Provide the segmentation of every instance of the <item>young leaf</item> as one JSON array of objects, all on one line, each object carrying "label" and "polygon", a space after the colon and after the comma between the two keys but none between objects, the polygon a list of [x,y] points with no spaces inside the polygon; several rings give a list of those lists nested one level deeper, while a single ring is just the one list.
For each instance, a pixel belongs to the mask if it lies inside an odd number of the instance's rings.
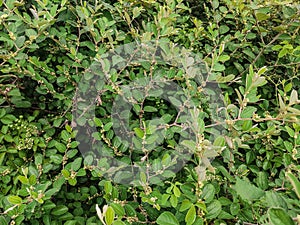
[{"label": "young leaf", "polygon": [[260,76],[266,72],[267,70],[266,66],[265,66],[261,68],[260,68],[258,72],[257,73],[258,76]]},{"label": "young leaf", "polygon": [[173,192],[176,197],[180,197],[181,193],[178,187],[176,186],[174,186],[173,191]]},{"label": "young leaf", "polygon": [[193,224],[196,218],[196,210],[194,205],[192,205],[188,211],[186,215],[185,220],[186,224],[189,225]]},{"label": "young leaf", "polygon": [[142,129],[138,128],[134,128],[135,133],[138,137],[142,139],[144,136],[144,131]]},{"label": "young leaf", "polygon": [[297,103],[298,101],[298,94],[296,90],[292,90],[289,102],[289,105],[292,105]]},{"label": "young leaf", "polygon": [[9,196],[8,199],[9,203],[16,205],[23,203],[22,202],[22,198],[21,198],[18,196]]},{"label": "young leaf", "polygon": [[250,91],[251,85],[252,87],[253,78],[254,74],[252,65],[250,65],[249,70],[249,74],[247,74],[246,79],[246,84],[245,89],[248,91]]},{"label": "young leaf", "polygon": [[109,206],[106,211],[105,214],[105,221],[107,225],[111,225],[113,223],[115,215],[114,209],[110,206]]},{"label": "young leaf", "polygon": [[280,94],[278,94],[278,97],[280,109],[281,111],[285,111],[286,108],[282,98]]},{"label": "young leaf", "polygon": [[178,199],[175,195],[171,195],[170,200],[170,204],[171,202],[172,207],[176,208],[178,203]]},{"label": "young leaf", "polygon": [[192,204],[188,199],[184,199],[182,202],[181,206],[179,210],[181,212],[182,212],[190,208]]},{"label": "young leaf", "polygon": [[110,181],[106,181],[104,185],[104,190],[106,194],[111,194],[113,189],[112,186],[111,182]]},{"label": "young leaf", "polygon": [[220,57],[219,55],[218,61],[223,62],[227,61],[231,58],[230,57],[229,55],[221,55]]}]

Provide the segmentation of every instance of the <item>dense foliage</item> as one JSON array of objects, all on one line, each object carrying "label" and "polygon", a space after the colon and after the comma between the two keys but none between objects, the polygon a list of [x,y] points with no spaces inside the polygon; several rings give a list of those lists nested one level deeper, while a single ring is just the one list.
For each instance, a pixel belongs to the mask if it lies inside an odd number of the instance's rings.
[{"label": "dense foliage", "polygon": [[[138,224],[254,224],[291,225],[300,223],[300,108],[298,96],[300,89],[300,19],[300,6],[296,1],[186,0],[169,0],[163,1],[147,0],[89,1],[65,0],[32,0],[28,1],[2,0],[0,4],[0,95],[0,225],[15,224],[47,225]],[[137,170],[134,184],[125,183],[133,174],[117,173],[109,174],[111,157],[126,164],[133,162],[143,168],[151,164],[152,174]],[[142,54],[135,57],[136,61],[126,64],[135,53],[131,43],[151,43],[153,58],[145,60]],[[116,110],[119,116],[130,115],[130,130],[123,136],[117,133],[123,126],[114,122]],[[159,85],[155,90],[167,90],[165,98],[160,91],[144,94],[140,87],[148,87],[148,79],[155,80]],[[90,141],[100,143],[102,152],[84,155],[82,149],[96,147]],[[132,108],[129,112],[122,108],[124,98],[131,99]],[[125,88],[134,83],[136,89],[132,93]],[[182,163],[179,158],[189,152],[189,158]],[[183,168],[175,172],[173,167],[181,163]],[[174,64],[170,56],[181,55]],[[181,111],[189,114],[180,117]],[[163,129],[156,128],[162,123]],[[171,154],[182,151],[181,155]]]}]

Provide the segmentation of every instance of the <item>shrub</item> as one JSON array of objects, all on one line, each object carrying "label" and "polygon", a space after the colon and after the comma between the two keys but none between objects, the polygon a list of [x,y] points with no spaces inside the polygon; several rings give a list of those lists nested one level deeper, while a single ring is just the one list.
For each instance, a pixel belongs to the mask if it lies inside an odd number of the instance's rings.
[{"label": "shrub", "polygon": [[[0,88],[0,143],[0,224],[66,224],[258,224],[299,224],[300,201],[299,166],[300,150],[299,63],[300,59],[299,30],[299,5],[290,1],[279,2],[214,0],[209,2],[195,0],[89,1],[57,0],[17,1],[0,1],[0,43],[1,47]],[[131,166],[137,165],[134,179],[111,163],[112,158]],[[125,179],[134,180],[133,184],[127,184]],[[123,128],[120,122],[130,120]],[[153,173],[147,173],[149,163]],[[183,168],[175,172],[181,163]],[[163,129],[156,128],[163,123]]]}]

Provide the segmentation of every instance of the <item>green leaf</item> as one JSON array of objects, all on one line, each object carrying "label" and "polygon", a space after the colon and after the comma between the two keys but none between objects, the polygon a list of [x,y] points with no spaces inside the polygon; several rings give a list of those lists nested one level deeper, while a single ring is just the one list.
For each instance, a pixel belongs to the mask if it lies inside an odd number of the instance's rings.
[{"label": "green leaf", "polygon": [[63,205],[59,205],[55,207],[51,212],[52,215],[57,216],[62,215],[68,212],[68,207]]},{"label": "green leaf", "polygon": [[134,128],[134,131],[137,136],[142,139],[144,136],[144,131],[140,128]]},{"label": "green leaf", "polygon": [[218,61],[224,62],[229,60],[230,58],[230,56],[228,55],[221,55],[218,59]]},{"label": "green leaf", "polygon": [[167,153],[166,152],[162,158],[161,162],[163,166],[168,166],[170,164],[171,160],[171,158],[169,154]]},{"label": "green leaf", "polygon": [[97,127],[101,127],[103,124],[101,120],[99,118],[95,117],[94,120],[95,124]]},{"label": "green leaf", "polygon": [[213,145],[216,146],[221,147],[225,146],[225,138],[222,136],[218,136],[214,141]]},{"label": "green leaf", "polygon": [[220,34],[228,33],[227,32],[231,29],[229,27],[225,25],[221,25],[220,28]]},{"label": "green leaf", "polygon": [[194,151],[195,151],[196,147],[196,143],[194,141],[190,140],[185,140],[181,142],[181,144],[189,149],[189,150]]},{"label": "green leaf", "polygon": [[222,210],[218,216],[218,219],[226,219],[227,220],[236,218],[234,216],[227,212]]},{"label": "green leaf", "polygon": [[294,190],[300,200],[300,183],[296,176],[293,174],[289,172],[287,173],[286,174],[286,175],[291,183],[294,189]]},{"label": "green leaf", "polygon": [[127,225],[122,221],[114,221],[112,225]]},{"label": "green leaf", "polygon": [[288,208],[287,204],[284,198],[280,193],[272,191],[267,191],[266,194],[266,202],[268,207],[280,207],[284,209],[285,210],[289,209]]},{"label": "green leaf", "polygon": [[278,94],[278,97],[280,109],[282,111],[284,111],[286,107],[284,102],[280,94]]},{"label": "green leaf", "polygon": [[81,176],[85,176],[86,174],[86,170],[84,168],[80,168],[77,172],[76,176],[80,177]]},{"label": "green leaf", "polygon": [[213,67],[213,71],[220,72],[224,71],[226,69],[225,66],[219,63],[215,63]]},{"label": "green leaf", "polygon": [[176,208],[178,203],[178,199],[175,195],[171,195],[170,200],[169,200],[171,204],[172,207]]},{"label": "green leaf", "polygon": [[84,165],[88,165],[88,166],[92,165],[92,164],[94,160],[93,156],[91,155],[87,155],[86,157],[85,155],[84,161]]},{"label": "green leaf", "polygon": [[136,211],[135,210],[131,205],[127,204],[124,206],[127,216],[132,217],[136,215]]},{"label": "green leaf", "polygon": [[207,207],[207,214],[205,215],[207,219],[213,219],[217,217],[221,213],[222,209],[221,203],[217,200],[215,200],[211,202]]},{"label": "green leaf", "polygon": [[110,122],[106,124],[105,125],[103,128],[104,131],[109,131],[113,124],[114,123]]},{"label": "green leaf", "polygon": [[104,190],[106,194],[111,194],[113,189],[112,185],[110,181],[106,181],[104,185]]},{"label": "green leaf", "polygon": [[295,131],[289,127],[287,126],[285,126],[285,128],[288,133],[290,137],[294,137],[295,135]]},{"label": "green leaf", "polygon": [[262,171],[260,171],[259,173],[258,171],[257,178],[257,183],[258,187],[264,190],[268,188],[269,184],[268,178],[268,174],[266,172]]},{"label": "green leaf", "polygon": [[61,176],[59,178],[53,182],[53,188],[56,188],[57,190],[61,190],[60,189],[65,183],[65,178]]},{"label": "green leaf", "polygon": [[37,178],[34,174],[30,176],[29,179],[29,184],[31,185],[35,185],[37,181]]},{"label": "green leaf", "polygon": [[269,220],[272,225],[295,225],[295,224],[292,219],[286,212],[284,209],[280,208],[270,208],[268,211],[268,216]]},{"label": "green leaf", "polygon": [[120,204],[116,203],[111,203],[111,206],[114,210],[117,215],[122,217],[123,216],[125,215],[125,210]]},{"label": "green leaf", "polygon": [[61,136],[63,140],[68,141],[71,137],[71,135],[65,130],[64,130],[61,132]]},{"label": "green leaf", "polygon": [[147,176],[144,172],[140,172],[140,181],[145,184],[147,183]]},{"label": "green leaf", "polygon": [[215,194],[215,187],[211,184],[206,184],[203,189],[201,196],[201,198],[203,198],[204,199],[206,203],[210,203],[214,198]]},{"label": "green leaf", "polygon": [[136,18],[140,15],[143,8],[141,7],[134,7],[132,11],[133,13],[133,18]]},{"label": "green leaf", "polygon": [[56,155],[51,155],[50,158],[53,163],[57,164],[61,164],[63,160],[63,156],[62,155],[54,154]]},{"label": "green leaf", "polygon": [[27,108],[31,107],[31,102],[27,101],[20,100],[16,101],[13,101],[13,99],[12,99],[12,103],[15,104],[16,107],[19,108]]},{"label": "green leaf", "polygon": [[76,158],[72,163],[71,165],[71,169],[74,171],[78,171],[81,166],[82,160],[81,156],[80,158]]},{"label": "green leaf", "polygon": [[9,222],[5,220],[6,219],[2,216],[0,216],[0,225],[5,225],[9,224]]},{"label": "green leaf", "polygon": [[179,225],[179,223],[175,216],[170,212],[164,212],[157,218],[156,223],[160,225]]},{"label": "green leaf", "polygon": [[237,180],[235,186],[234,184],[234,188],[239,196],[244,200],[248,200],[250,201],[261,198],[264,194],[265,192],[261,189],[255,186],[249,182],[241,179],[237,177]]},{"label": "green leaf", "polygon": [[18,178],[18,180],[23,184],[27,184],[25,185],[29,184],[29,179],[27,177],[19,175]]},{"label": "green leaf", "polygon": [[68,221],[67,221],[63,224],[66,225],[74,225],[78,224],[76,220],[70,220]]},{"label": "green leaf", "polygon": [[233,215],[237,215],[239,213],[240,209],[240,204],[238,203],[232,203],[230,206],[230,213]]},{"label": "green leaf", "polygon": [[179,188],[176,186],[173,187],[173,192],[176,197],[180,197],[181,193]]},{"label": "green leaf", "polygon": [[237,62],[233,62],[233,63],[237,70],[241,73],[244,71],[244,68],[241,64]]},{"label": "green leaf", "polygon": [[219,74],[216,78],[216,81],[219,83],[226,83],[232,81],[235,77],[236,76],[232,74],[225,76],[225,77],[220,74],[220,76]]},{"label": "green leaf", "polygon": [[62,0],[61,3],[61,7],[62,7],[66,4],[68,0]]},{"label": "green leaf", "polygon": [[114,209],[110,206],[109,206],[106,211],[105,214],[105,221],[107,225],[111,225],[113,223],[115,215],[115,213]]},{"label": "green leaf", "polygon": [[18,196],[9,196],[8,199],[9,203],[16,205],[18,205],[22,203],[22,198],[21,198]]},{"label": "green leaf", "polygon": [[6,114],[6,110],[4,108],[0,108],[0,118],[1,118]]},{"label": "green leaf", "polygon": [[118,55],[113,55],[112,58],[112,66],[114,66],[121,62],[127,61],[125,59]]},{"label": "green leaf", "polygon": [[14,116],[10,114],[8,114],[6,115],[1,118],[1,122],[4,124],[10,124],[14,122],[17,118]]},{"label": "green leaf", "polygon": [[20,90],[17,88],[15,88],[13,89],[6,94],[9,96],[21,96]]},{"label": "green leaf", "polygon": [[36,38],[37,34],[37,32],[35,30],[31,29],[26,29],[25,32],[27,36],[31,39],[32,39]]},{"label": "green leaf", "polygon": [[145,106],[144,109],[145,112],[157,112],[158,111],[157,108],[156,108],[152,106]]},{"label": "green leaf", "polygon": [[295,6],[294,8],[292,7],[287,5],[283,5],[282,11],[284,16],[284,17],[288,18],[292,17],[297,11]]},{"label": "green leaf", "polygon": [[66,146],[64,144],[57,142],[56,141],[55,146],[60,153],[65,153],[66,150]]},{"label": "green leaf", "polygon": [[66,220],[64,221],[69,220],[70,220],[74,218],[74,216],[69,212],[64,213],[66,214],[61,215],[58,217],[60,221],[61,220]]},{"label": "green leaf", "polygon": [[219,1],[217,0],[213,0],[211,3],[214,9],[217,9],[219,6]]},{"label": "green leaf", "polygon": [[0,153],[0,166],[2,166],[6,153],[4,152],[2,153]]},{"label": "green leaf", "polygon": [[184,199],[182,202],[181,206],[180,207],[179,211],[182,212],[190,208],[192,204],[188,199]]},{"label": "green leaf", "polygon": [[244,122],[243,120],[242,129],[243,131],[247,131],[251,128],[253,124],[251,120],[245,120]]},{"label": "green leaf", "polygon": [[246,55],[251,59],[255,59],[256,56],[255,55],[251,50],[252,49],[246,48],[248,49],[244,49],[243,52],[244,54],[245,52],[245,56]]},{"label": "green leaf", "polygon": [[64,169],[61,171],[63,176],[65,177],[63,178],[69,178],[70,176],[70,172],[67,170]]},{"label": "green leaf", "polygon": [[285,56],[288,52],[289,51],[285,48],[282,48],[279,53],[278,56],[278,58],[281,58]]},{"label": "green leaf", "polygon": [[171,103],[175,106],[180,107],[182,105],[181,101],[176,98],[170,96],[169,99]]},{"label": "green leaf", "polygon": [[256,77],[256,78],[253,83],[254,84],[252,84],[254,88],[257,87],[259,87],[265,85],[267,82],[265,77]]},{"label": "green leaf", "polygon": [[77,183],[77,179],[75,178],[70,178],[69,177],[68,182],[71,186],[75,186]]},{"label": "green leaf", "polygon": [[266,14],[267,13],[257,12],[256,15],[258,21],[263,21],[269,19],[270,15]]},{"label": "green leaf", "polygon": [[254,112],[256,112],[257,108],[252,106],[248,106],[244,109],[243,110],[241,114],[241,118],[250,118],[252,117]]},{"label": "green leaf", "polygon": [[194,205],[192,205],[188,211],[185,217],[185,221],[187,225],[189,225],[193,224],[196,218],[196,210]]},{"label": "green leaf", "polygon": [[260,76],[266,72],[267,71],[267,67],[265,66],[261,68],[260,68],[258,72],[257,73],[258,76]]}]

